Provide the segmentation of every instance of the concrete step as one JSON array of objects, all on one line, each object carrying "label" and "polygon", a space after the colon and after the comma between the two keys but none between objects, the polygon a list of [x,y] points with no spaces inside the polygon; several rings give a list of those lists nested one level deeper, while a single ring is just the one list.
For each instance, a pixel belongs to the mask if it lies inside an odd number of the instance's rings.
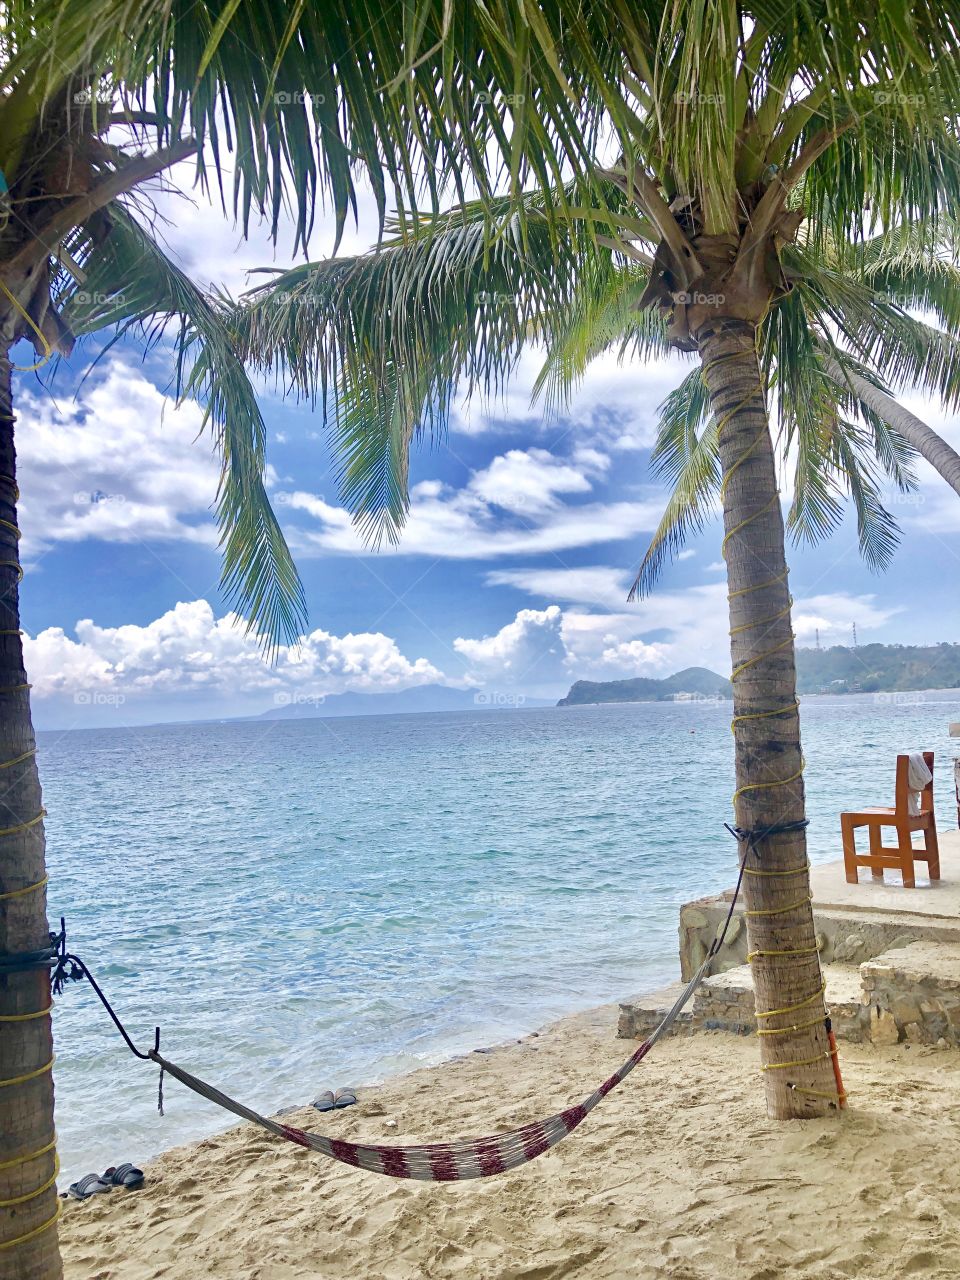
[{"label": "concrete step", "polygon": [[[652,1033],[683,991],[685,983],[679,982],[667,986],[653,993],[636,996],[620,1002],[617,1034],[619,1038],[643,1040]],[[691,1000],[677,1018],[671,1034],[693,1030],[693,1001]]]},{"label": "concrete step", "polygon": [[[855,913],[846,907],[822,906],[814,902],[814,921],[823,962],[854,967],[887,951],[919,941],[960,945],[960,917],[950,918],[906,911],[874,911],[863,909]],[[680,913],[680,952],[682,977],[687,978],[699,967],[727,914],[729,902],[723,895],[684,905]],[[739,908],[731,923],[724,946],[714,965],[717,972],[745,964],[747,949],[746,927],[742,912]]]},{"label": "concrete step", "polygon": [[[743,965],[707,978],[675,1024],[674,1031],[723,1030],[739,1034],[751,1034],[756,1028],[751,970],[749,965]],[[868,1022],[862,999],[860,975],[857,969],[846,966],[824,966],[827,999],[837,1038],[858,1041],[868,1037]],[[618,1034],[621,1038],[642,1039],[653,1031],[683,989],[683,983],[676,983],[652,994],[631,998],[620,1003]]]},{"label": "concrete step", "polygon": [[[838,1039],[884,1045],[907,1043],[960,1047],[960,944],[923,940],[892,949],[859,966],[824,965],[827,1004]],[[677,1031],[719,1030],[748,1035],[756,1030],[751,968],[743,964],[707,978],[677,1022]],[[683,988],[679,982],[651,995],[621,1002],[617,1035],[626,1038],[642,1038],[653,1030]]]},{"label": "concrete step", "polygon": [[[748,1035],[756,1030],[751,966],[745,964],[710,977],[701,985],[694,998],[693,1025],[707,1029],[720,1029]],[[861,981],[859,969],[840,965],[824,965],[823,972],[826,983],[826,1000],[837,1038],[858,1041],[865,1039]]]},{"label": "concrete step", "polygon": [[871,1041],[880,1044],[903,1042],[960,1046],[960,945],[919,941],[903,947],[890,950],[864,963],[860,968]]},{"label": "concrete step", "polygon": [[[934,884],[922,881],[922,864],[917,865],[921,878],[916,889],[904,889],[890,874],[885,882],[876,882],[862,869],[858,885],[846,883],[843,861],[820,864],[811,871],[814,916],[823,963],[856,966],[887,951],[918,941],[960,944],[960,831],[940,832],[942,880]],[[681,976],[686,979],[696,971],[711,946],[728,911],[731,891],[684,904],[680,913],[680,942]],[[746,929],[741,907],[734,916],[723,950],[713,965],[715,973],[744,964],[747,950]]]}]

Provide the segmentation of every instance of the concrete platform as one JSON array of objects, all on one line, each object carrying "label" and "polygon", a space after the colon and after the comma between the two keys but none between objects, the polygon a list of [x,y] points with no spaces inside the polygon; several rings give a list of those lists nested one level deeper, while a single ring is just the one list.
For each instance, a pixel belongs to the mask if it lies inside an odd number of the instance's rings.
[{"label": "concrete platform", "polygon": [[[887,872],[886,883],[875,882],[867,871],[862,870],[859,885],[847,884],[842,860],[816,866],[811,873],[815,917],[824,963],[859,964],[894,947],[920,940],[960,943],[960,831],[950,829],[940,834],[942,877],[937,883],[918,879],[915,889],[906,889],[894,880],[899,874]],[[681,975],[686,980],[702,962],[727,911],[733,888],[721,894],[697,900],[680,908],[680,945]],[[746,934],[741,910],[737,911],[723,950],[714,965],[715,973],[744,964],[746,957]]]},{"label": "concrete platform", "polygon": [[[933,884],[918,879],[916,889],[905,889],[888,871],[886,883],[878,883],[864,870],[859,885],[847,884],[842,860],[816,867],[811,874],[817,940],[827,984],[827,999],[838,1038],[879,1043],[914,1042],[960,1047],[960,830],[940,833],[942,881]],[[738,909],[711,974],[677,1024],[677,1031],[720,1029],[747,1035],[754,1030],[752,975],[746,957],[746,922]],[[680,956],[683,981],[699,967],[725,918],[733,890],[684,905],[680,913]],[[679,983],[660,991],[620,1002],[619,1036],[639,1039],[650,1033],[679,994]]]},{"label": "concrete platform", "polygon": [[[960,829],[938,833],[941,856],[941,881],[933,882],[927,880],[925,863],[916,863],[916,889],[905,889],[900,881],[900,872],[887,870],[884,881],[874,881],[868,869],[861,867],[859,884],[847,883],[843,859],[814,866],[811,871],[811,883],[815,906],[857,911],[882,911],[905,912],[960,919]],[[733,894],[732,887],[720,896],[729,903]]]},{"label": "concrete platform", "polygon": [[885,871],[885,882],[874,881],[868,869],[860,868],[860,882],[855,885],[846,882],[843,859],[814,867],[810,876],[815,904],[859,913],[865,910],[916,914],[960,919],[960,830],[950,830],[939,834],[942,880],[932,883],[925,877],[926,865],[918,862],[916,889],[903,889],[899,871]]}]

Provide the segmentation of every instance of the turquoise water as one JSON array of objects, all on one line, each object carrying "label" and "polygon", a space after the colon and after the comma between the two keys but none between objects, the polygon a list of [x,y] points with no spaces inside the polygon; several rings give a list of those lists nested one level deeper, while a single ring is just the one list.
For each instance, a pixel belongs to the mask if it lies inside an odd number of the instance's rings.
[{"label": "turquoise water", "polygon": [[[48,819],[51,919],[67,916],[71,948],[85,958],[142,1044],[159,1022],[166,1055],[261,1110],[272,1111],[345,1084],[360,1084],[526,1031],[567,1012],[652,987],[675,974],[679,905],[731,883],[736,851],[721,822],[729,818],[733,763],[728,706],[688,703],[158,727],[40,734],[40,762]],[[149,1155],[230,1124],[232,1119],[169,1081],[164,1118],[156,1113],[156,1069],[129,1056],[86,984],[76,984],[57,1003],[57,1121],[65,1182],[84,1172]],[[899,750],[934,749],[939,753],[938,802],[942,825],[955,826],[947,725],[960,716],[960,693],[808,699],[803,704],[812,859],[838,857],[840,808],[892,800],[893,755]]]}]

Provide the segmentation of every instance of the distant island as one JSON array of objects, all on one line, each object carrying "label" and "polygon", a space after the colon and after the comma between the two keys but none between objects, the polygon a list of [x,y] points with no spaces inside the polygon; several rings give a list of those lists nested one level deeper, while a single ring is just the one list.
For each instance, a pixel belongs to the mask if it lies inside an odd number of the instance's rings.
[{"label": "distant island", "polygon": [[650,701],[673,701],[704,698],[732,698],[732,688],[729,680],[705,668],[692,667],[662,679],[643,677],[600,682],[582,680],[575,682],[566,696],[557,703],[559,707],[602,703]]},{"label": "distant island", "polygon": [[[836,646],[826,649],[797,649],[798,690],[802,693],[838,694],[864,692],[900,692],[960,688],[960,644],[944,643],[931,646],[870,644],[856,647]],[[732,692],[729,680],[706,668],[692,667],[662,679],[644,677],[598,682],[581,680],[574,683],[567,695],[556,704],[560,707],[604,703],[699,700],[705,698],[731,698]]]}]

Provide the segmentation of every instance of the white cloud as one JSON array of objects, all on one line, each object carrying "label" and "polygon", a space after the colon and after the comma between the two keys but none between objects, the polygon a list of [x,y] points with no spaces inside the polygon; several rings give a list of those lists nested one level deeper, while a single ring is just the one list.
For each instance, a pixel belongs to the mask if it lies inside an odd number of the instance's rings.
[{"label": "white cloud", "polygon": [[[457,490],[434,479],[422,482],[412,488],[410,513],[398,546],[382,548],[386,554],[425,555],[435,558],[470,559],[546,553],[616,541],[653,528],[661,513],[661,502],[563,502],[558,494],[588,494],[607,457],[591,449],[577,467],[569,460],[559,460],[540,448],[510,451],[494,458],[485,468],[472,474],[465,486]],[[278,493],[277,503],[312,516],[320,528],[300,524],[288,530],[292,545],[299,554],[318,552],[363,553],[366,549],[345,509],[309,492]]]},{"label": "white cloud", "polygon": [[491,571],[486,574],[485,581],[492,586],[510,586],[536,596],[597,607],[620,609],[625,608],[629,586],[629,575],[622,570],[608,566],[584,566],[565,568],[550,568],[536,567]]},{"label": "white cloud", "polygon": [[[675,591],[659,591],[631,606],[624,603],[630,575],[608,565],[564,569],[523,568],[490,572],[486,580],[493,585],[512,586],[540,600],[568,602],[559,619],[552,615],[563,649],[562,668],[579,678],[607,679],[638,674],[665,675],[692,665],[711,667],[722,674],[730,667],[726,585],[721,582]],[[875,596],[832,592],[799,599],[794,607],[794,628],[799,644],[811,644],[819,628],[822,640],[847,641],[854,621],[862,638],[884,625],[901,610],[881,605]],[[514,632],[511,624],[483,643],[490,659]],[[543,618],[548,611],[520,610],[516,619]]]},{"label": "white cloud", "polygon": [[55,542],[95,539],[118,542],[178,539],[216,545],[216,532],[210,509],[215,497],[219,471],[208,438],[197,439],[202,427],[202,409],[191,400],[179,407],[134,368],[114,359],[82,388],[79,399],[61,406],[26,389],[22,394],[18,426],[18,468],[23,496],[20,507],[25,559]]},{"label": "white cloud", "polygon": [[570,432],[579,440],[589,438],[602,442],[603,447],[627,451],[649,448],[655,440],[657,418],[656,409],[665,396],[680,383],[688,369],[688,361],[676,355],[644,363],[629,359],[621,363],[615,351],[602,354],[589,367],[583,380],[571,397],[570,404],[554,415],[545,415],[542,402],[532,403],[533,388],[545,355],[538,347],[525,350],[508,385],[501,395],[488,401],[478,396],[456,405],[450,422],[454,431],[473,435],[490,432],[516,431],[520,426],[551,444]]},{"label": "white cloud", "polygon": [[672,670],[669,645],[658,643],[649,644],[639,639],[625,642],[621,642],[604,649],[601,655],[601,661],[618,672],[638,675],[667,674]]},{"label": "white cloud", "polygon": [[393,690],[431,682],[453,683],[426,658],[407,659],[394,639],[382,633],[349,633],[340,637],[318,628],[304,637],[299,648],[281,648],[276,664],[267,663],[234,615],[216,618],[207,600],[180,603],[150,624],[101,627],[88,619],[77,622],[74,639],[59,628],[50,628],[24,640],[25,660],[37,703],[52,702],[80,707],[154,701],[157,706],[171,698],[217,697],[234,701],[259,697],[261,707],[289,700],[292,694],[329,694],[345,690],[370,691]]},{"label": "white cloud", "polygon": [[[229,213],[225,214],[216,200],[211,200],[194,187],[196,164],[191,158],[173,167],[168,174],[170,183],[180,190],[157,193],[154,198],[159,212],[168,222],[162,229],[164,246],[169,255],[197,284],[222,286],[235,295],[268,280],[268,276],[248,274],[256,269],[274,267],[286,270],[293,264],[294,219],[287,211],[281,216],[277,248],[273,244],[268,223],[253,217],[247,239]],[[338,255],[362,252],[375,242],[378,224],[374,197],[362,178],[358,183],[358,221],[348,220]],[[310,259],[316,261],[334,251],[334,219],[328,215],[318,217],[310,244]],[[224,187],[230,200],[232,173],[229,155],[224,157]]]},{"label": "white cloud", "polygon": [[494,458],[486,468],[473,474],[467,489],[489,506],[497,506],[514,513],[536,515],[559,507],[558,494],[590,492],[591,484],[583,472],[557,459],[544,449],[533,448],[528,450],[515,449]]},{"label": "white cloud", "polygon": [[456,638],[452,647],[470,663],[472,678],[488,681],[502,681],[514,686],[525,687],[534,682],[539,686],[564,676],[565,649],[562,634],[563,615],[558,605],[553,604],[542,610],[525,609],[518,612],[514,620],[492,635],[480,639]]},{"label": "white cloud", "polygon": [[[915,465],[920,485],[915,493],[901,494],[891,487],[887,492],[886,503],[906,532],[912,529],[942,538],[946,535],[960,533],[960,503],[955,492],[925,460],[919,459]],[[945,409],[939,401],[915,393],[897,395],[900,402],[946,440],[956,450],[960,450],[960,416]]]},{"label": "white cloud", "polygon": [[[298,648],[281,648],[276,664],[268,664],[233,614],[217,618],[207,600],[184,601],[148,624],[102,627],[88,619],[77,622],[73,637],[58,627],[24,638],[25,658],[40,723],[68,719],[75,723],[104,721],[103,708],[115,723],[119,707],[124,719],[254,713],[293,701],[349,690],[372,692],[396,690],[426,683],[482,685],[494,690],[513,690],[533,696],[555,696],[577,678],[609,679],[637,675],[664,675],[691,665],[710,666],[723,673],[728,665],[725,590],[719,585],[654,596],[631,611],[595,612],[577,605],[564,609],[552,601],[543,608],[524,608],[498,630],[478,638],[457,636],[451,647],[468,670],[450,675],[425,657],[408,658],[393,638],[381,632],[334,634],[319,628],[304,636]],[[818,627],[823,639],[846,639],[853,620],[862,636],[885,623],[896,610],[879,607],[873,597],[833,593],[798,602],[794,623],[800,641],[811,642]],[[566,594],[575,595],[578,570],[571,570]],[[585,573],[614,575],[601,567]],[[583,594],[593,589],[587,576]]]},{"label": "white cloud", "polygon": [[822,639],[829,639],[837,643],[849,643],[853,623],[862,637],[865,632],[882,626],[897,614],[904,611],[902,607],[885,608],[876,603],[877,597],[871,594],[855,596],[840,592],[807,597],[798,601],[793,610],[794,632],[799,643],[809,643],[814,640],[818,629]]}]

